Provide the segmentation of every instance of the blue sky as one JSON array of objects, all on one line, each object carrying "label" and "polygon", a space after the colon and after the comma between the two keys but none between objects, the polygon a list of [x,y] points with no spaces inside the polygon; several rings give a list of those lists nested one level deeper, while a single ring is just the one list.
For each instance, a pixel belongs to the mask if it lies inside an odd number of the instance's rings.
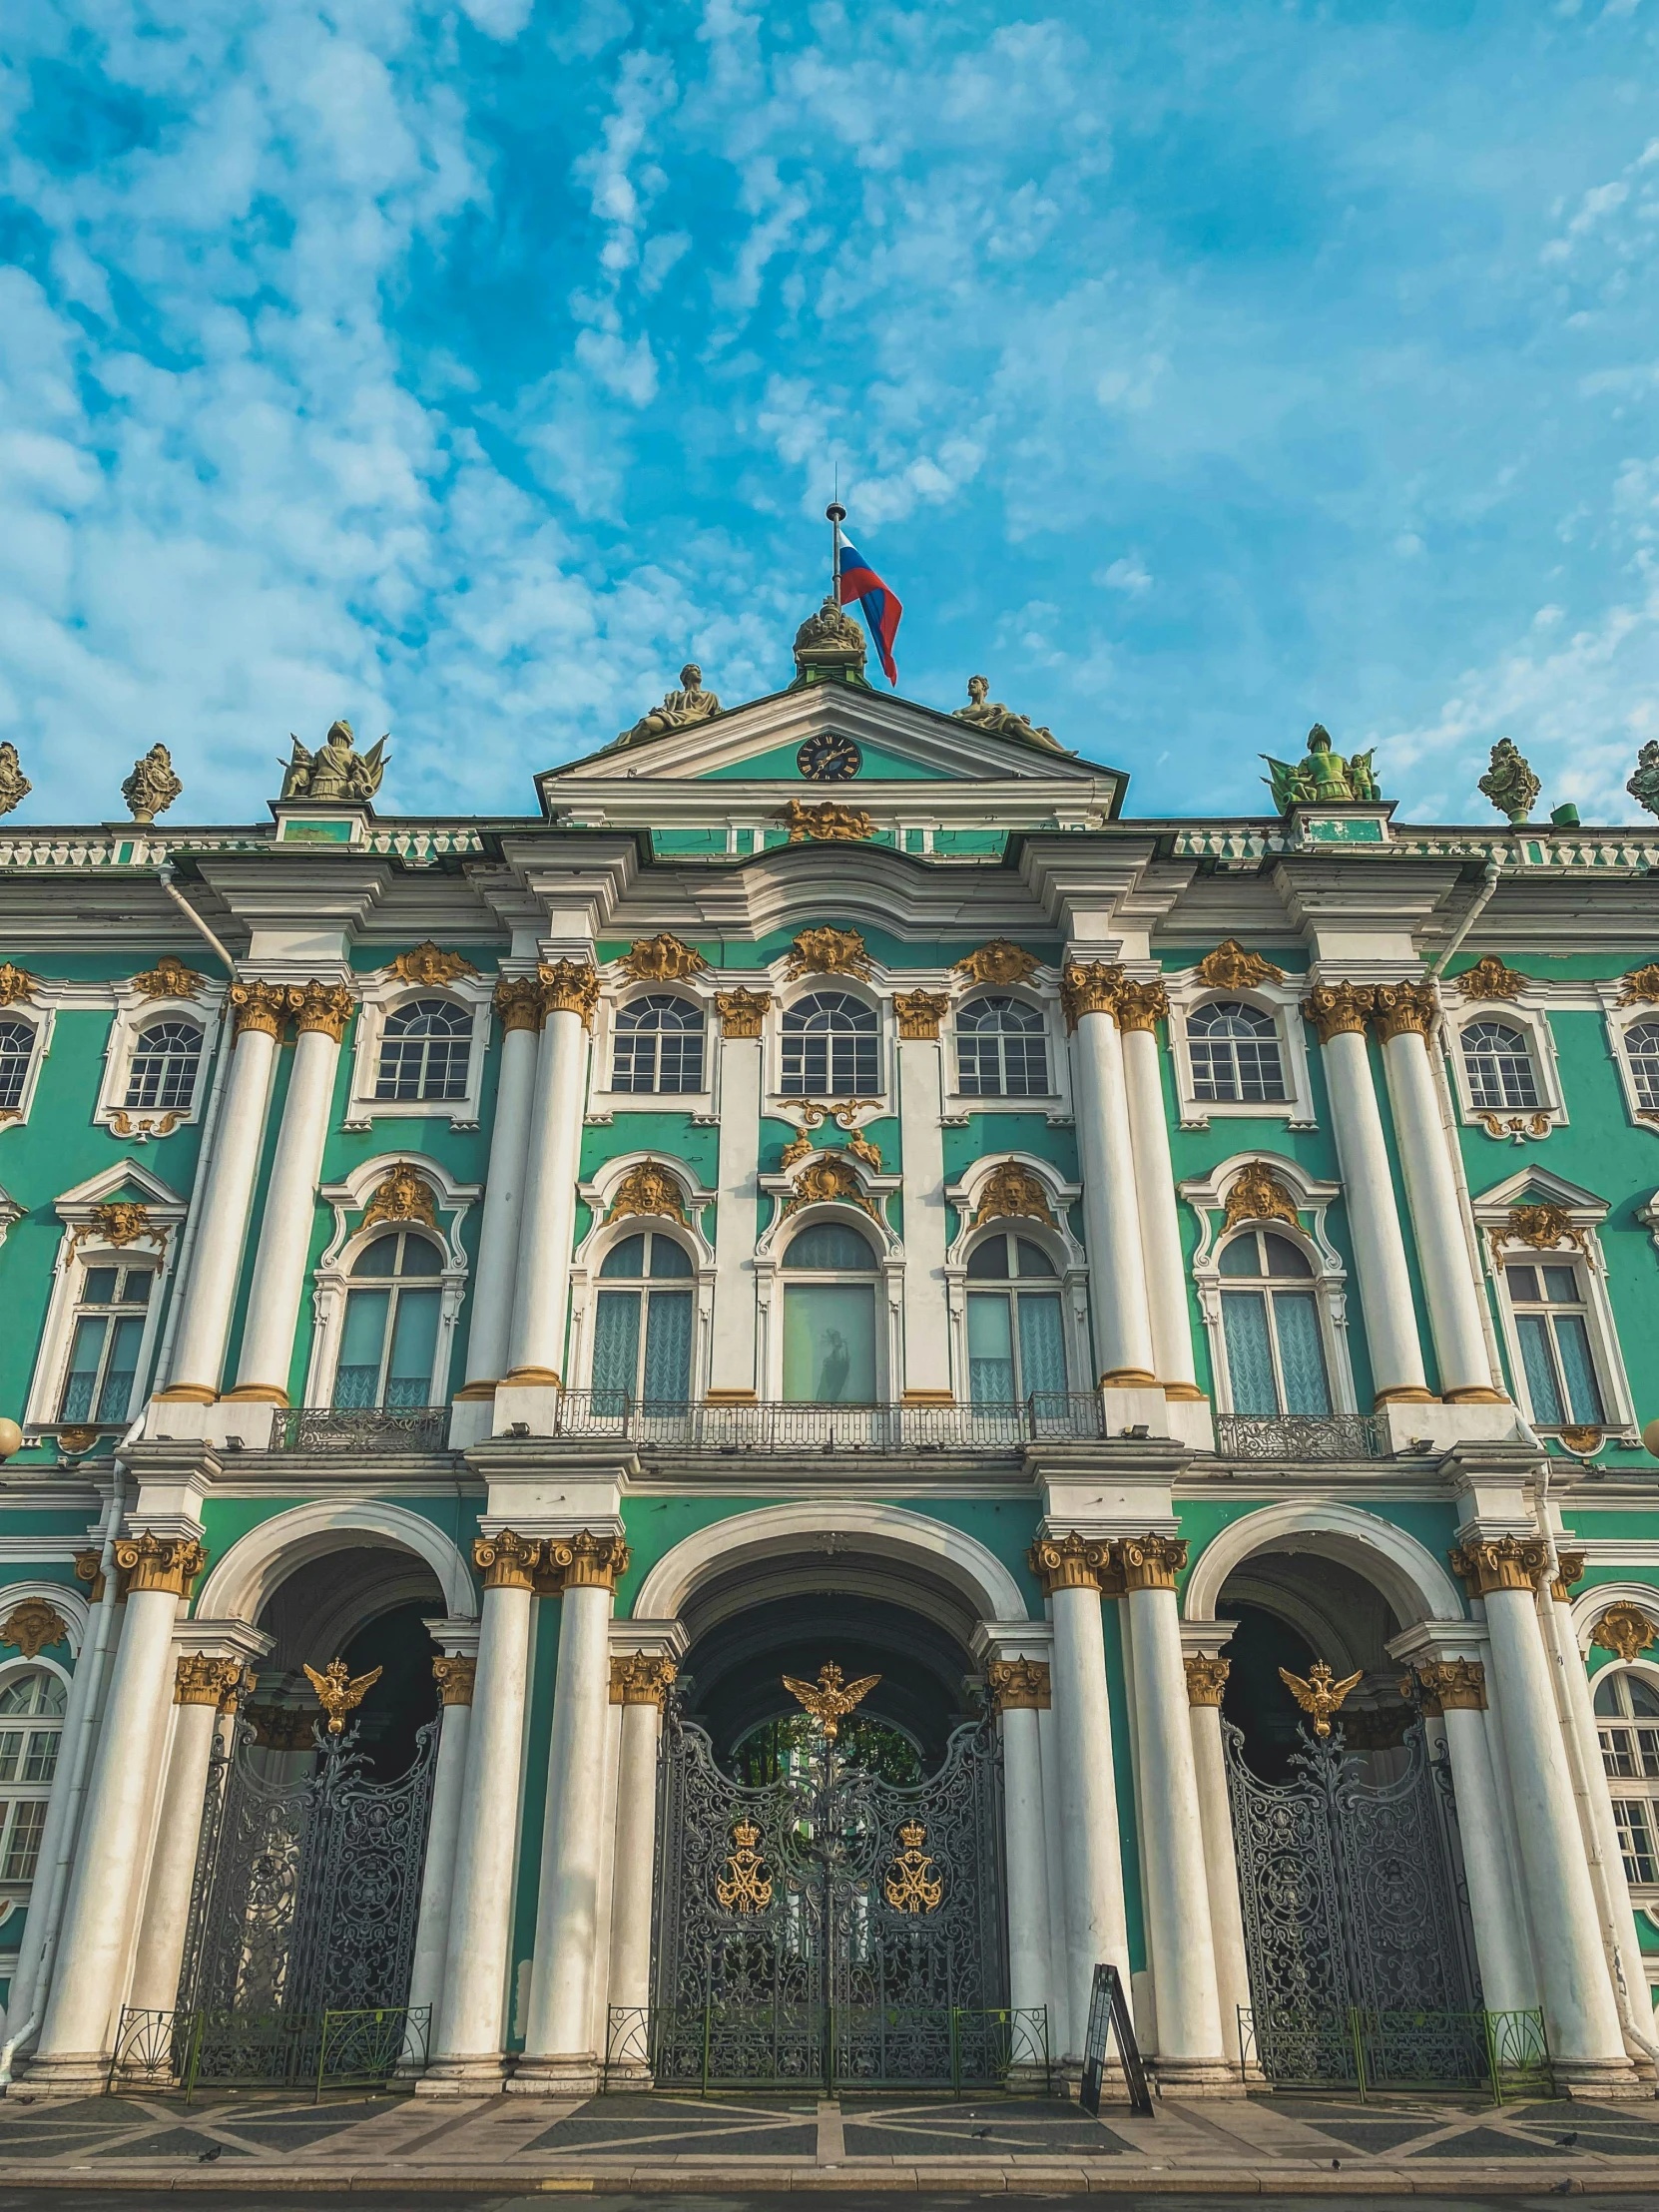
[{"label": "blue sky", "polygon": [[729,704],[781,686],[794,627],[824,590],[826,501],[836,464],[856,543],[905,600],[899,688],[948,708],[973,672],[1073,748],[1131,772],[1131,812],[1257,811],[1262,751],[1293,758],[1316,715],[1345,749],[1375,744],[1384,789],[1414,818],[1493,820],[1473,783],[1504,734],[1587,820],[1638,820],[1622,783],[1659,719],[1659,0],[1149,0],[1147,5],[804,4],[343,0],[323,11],[235,0],[9,0],[0,67],[0,720],[37,788],[14,822],[110,819],[134,755],[162,738],[188,786],[174,820],[260,815],[290,729],[312,742],[335,713],[393,739],[384,808],[531,811],[530,773],[603,743],[662,694],[690,655]]}]

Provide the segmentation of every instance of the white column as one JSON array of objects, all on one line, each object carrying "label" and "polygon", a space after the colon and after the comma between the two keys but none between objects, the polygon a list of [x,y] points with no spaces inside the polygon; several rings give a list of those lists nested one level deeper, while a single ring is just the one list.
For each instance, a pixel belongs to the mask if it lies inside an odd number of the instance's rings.
[{"label": "white column", "polygon": [[1345,982],[1315,986],[1304,1009],[1320,1033],[1339,1161],[1354,1246],[1377,1401],[1431,1402],[1426,1382],[1402,1233],[1394,1198],[1390,1165],[1372,1075],[1366,1031],[1373,993]]},{"label": "white column", "polygon": [[527,1148],[543,1009],[541,986],[535,977],[505,977],[496,984],[495,1005],[502,1029],[496,1096],[476,1269],[471,1292],[471,1318],[463,1395],[491,1396],[506,1369],[527,1166]]},{"label": "white column", "polygon": [[1084,1186],[1083,1203],[1089,1250],[1089,1288],[1100,1382],[1106,1386],[1147,1386],[1153,1383],[1153,1350],[1121,1041],[1112,1010],[1120,973],[1100,963],[1068,964],[1064,971],[1066,1004],[1075,1024],[1073,1043],[1077,1128]]},{"label": "white column", "polygon": [[1485,1706],[1484,1669],[1478,1660],[1433,1661],[1417,1670],[1427,1693],[1440,1703],[1455,1793],[1458,1830],[1484,2004],[1490,2010],[1530,2009],[1539,2003],[1537,1979],[1526,1938],[1525,1923],[1513,1891],[1503,1829],[1504,1810],[1495,1766],[1493,1736]]},{"label": "white column", "polygon": [[1503,1402],[1503,1393],[1494,1387],[1481,1317],[1479,1283],[1470,1265],[1455,1181],[1429,1057],[1430,1037],[1436,1013],[1430,984],[1379,985],[1376,992],[1386,1077],[1438,1365],[1441,1393],[1447,1403]]},{"label": "white column", "polygon": [[1067,2059],[1079,2059],[1095,1963],[1115,1962],[1127,1992],[1130,1976],[1100,1595],[1100,1575],[1108,1567],[1107,1546],[1070,1534],[1040,1538],[1033,1548],[1033,1567],[1047,1586],[1053,1617],[1052,1697],[1058,1750],[1065,1891],[1070,2043]]},{"label": "white column", "polygon": [[1112,1548],[1124,1579],[1134,1657],[1143,1808],[1142,1839],[1149,1942],[1157,1999],[1159,2068],[1165,2083],[1191,2089],[1231,2084],[1222,2037],[1203,1831],[1174,1578],[1187,1557],[1183,1541],[1153,1534],[1117,1541]]},{"label": "white column", "polygon": [[1223,2051],[1233,2072],[1241,2069],[1240,2011],[1252,2003],[1222,1727],[1221,1701],[1231,1663],[1219,1655],[1220,1646],[1230,1639],[1234,1624],[1205,1622],[1182,1625],[1189,1724],[1201,1826]]},{"label": "white column", "polygon": [[1051,2058],[1057,2061],[1074,2045],[1070,2031],[1070,1991],[1064,1859],[1064,1824],[1060,1780],[1059,1735],[1052,1708],[1038,1712],[1038,1723],[1049,1922],[1049,1972],[1047,1991]]},{"label": "white column", "polygon": [[611,1920],[611,2003],[619,2006],[646,2007],[651,2000],[651,1963],[658,1774],[663,1707],[677,1672],[674,1661],[654,1650],[620,1654],[611,1661],[611,1696],[622,1704],[622,1719],[617,1790]]},{"label": "white column", "polygon": [[559,1384],[562,1381],[572,1239],[585,1090],[588,1023],[598,990],[593,968],[562,959],[542,968],[547,1014],[540,1042],[531,1115],[507,1380],[520,1384]]},{"label": "white column", "polygon": [[601,1857],[605,1803],[604,1757],[607,1744],[610,1694],[609,1623],[615,1579],[626,1567],[627,1551],[620,1537],[582,1534],[548,1540],[548,1555],[564,1576],[533,1968],[523,2055],[507,2086],[519,2092],[592,2094],[598,2087],[599,2054],[593,2047],[593,1986],[600,1928]]},{"label": "white column", "polygon": [[939,1023],[949,1004],[945,994],[916,990],[894,999],[898,1026],[898,1097],[904,1182],[903,1215],[906,1260],[904,1290],[904,1400],[912,1403],[947,1402],[952,1398],[949,1314],[944,1270],[947,1240],[942,1127],[943,1075]]},{"label": "white column", "polygon": [[1206,1394],[1197,1386],[1188,1296],[1188,1276],[1182,1249],[1156,1023],[1168,1014],[1167,995],[1161,983],[1130,983],[1121,987],[1117,1007],[1155,1369],[1167,1398],[1177,1401],[1202,1401]]},{"label": "white column", "polygon": [[330,1121],[333,1090],[340,1044],[355,1004],[346,987],[314,981],[292,991],[296,1043],[263,1214],[236,1386],[227,1396],[286,1405],[296,1327],[302,1301],[323,1149]]},{"label": "white column", "polygon": [[1578,2093],[1623,2095],[1636,2092],[1601,1938],[1601,1933],[1535,1599],[1535,1586],[1548,1567],[1544,1544],[1507,1535],[1497,1539],[1466,1538],[1452,1562],[1484,1602],[1491,1666],[1500,1697],[1504,1744],[1517,1811],[1521,1865],[1530,1896],[1537,1968],[1550,2049],[1559,2082]]},{"label": "white column", "polygon": [[101,2086],[123,1992],[120,1983],[131,1937],[136,1869],[145,1840],[144,1826],[165,1726],[172,1664],[172,1637],[181,1597],[206,1560],[197,1541],[144,1535],[116,1542],[115,1565],[130,1578],[125,1621],[101,1733],[97,1765],[68,1894],[57,1969],[30,2076],[55,2089]]},{"label": "white column", "polygon": [[1051,1700],[1050,1667],[1041,1661],[1019,1657],[992,1662],[988,1671],[992,1695],[999,1713],[1003,1754],[1006,1875],[1011,2005],[1015,2008],[1034,2010],[1047,2004],[1050,1981],[1048,1877],[1038,1716]]},{"label": "white column", "polygon": [[142,1922],[129,2001],[139,2007],[169,2008],[176,2004],[199,1847],[210,1756],[226,1715],[232,1715],[250,1681],[239,1657],[184,1652],[176,1659],[174,1697],[177,1710],[162,1804],[143,1902]]},{"label": "white column", "polygon": [[261,1151],[277,1039],[290,1002],[287,987],[256,981],[231,984],[230,995],[236,1029],[233,1062],[218,1122],[216,1147],[205,1189],[197,1201],[202,1212],[188,1284],[181,1285],[182,1313],[166,1386],[157,1393],[160,1398],[211,1403],[217,1399]]},{"label": "white column", "polygon": [[715,1240],[716,1274],[709,1395],[718,1402],[748,1402],[757,1398],[757,1302],[753,1262],[759,1195],[759,1148],[763,1093],[762,1026],[770,998],[766,993],[740,989],[718,994],[717,1005],[721,1022],[718,1193]]},{"label": "white column", "polygon": [[501,2079],[515,1851],[520,1818],[520,1785],[529,1652],[531,1593],[542,1546],[507,1531],[474,1543],[474,1563],[483,1574],[485,1589],[437,2032],[431,2061],[418,2086],[423,2093],[488,2093]]},{"label": "white column", "polygon": [[425,2056],[431,2055],[441,2010],[449,1929],[477,1665],[477,1630],[454,1632],[457,1624],[427,1623],[448,1647],[432,1664],[440,1695],[440,1729],[431,1800],[411,1975],[407,2001],[410,2010],[429,2007],[425,2039]]}]

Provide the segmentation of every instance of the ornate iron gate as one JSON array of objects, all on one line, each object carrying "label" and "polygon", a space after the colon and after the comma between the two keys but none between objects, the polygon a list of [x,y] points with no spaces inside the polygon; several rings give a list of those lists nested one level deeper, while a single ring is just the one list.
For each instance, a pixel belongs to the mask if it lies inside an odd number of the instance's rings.
[{"label": "ornate iron gate", "polygon": [[989,1723],[958,1728],[937,1773],[914,1788],[894,1785],[844,1760],[820,1730],[794,1770],[760,1789],[737,1784],[718,1770],[709,1736],[670,1708],[660,1766],[654,2003],[646,2048],[633,2048],[661,2083],[946,2083],[997,2079],[1014,2063],[1046,2064],[1045,2028],[1008,2013],[1001,1841],[999,1744]]},{"label": "ornate iron gate", "polygon": [[1285,2082],[1449,2081],[1485,2078],[1487,2058],[1447,1763],[1430,1755],[1421,1721],[1406,1729],[1406,1770],[1392,1781],[1374,1785],[1361,1780],[1361,1759],[1347,1751],[1340,1724],[1324,1740],[1304,1729],[1290,1763],[1301,1775],[1285,1784],[1266,1783],[1245,1765],[1242,1732],[1224,1722],[1232,1814],[1252,1996],[1253,2053],[1270,2079]]},{"label": "ornate iron gate", "polygon": [[244,1721],[229,1752],[217,1747],[210,1765],[202,1832],[177,2006],[196,2038],[195,2076],[203,2080],[293,2079],[315,2072],[325,2031],[323,2016],[399,2008],[407,2003],[438,1734],[436,1720],[418,1730],[415,1761],[401,1778],[385,1784],[365,1780],[354,1727],[334,1735],[317,1722],[312,1770],[295,1780],[273,1781],[255,1770],[253,1729]]}]

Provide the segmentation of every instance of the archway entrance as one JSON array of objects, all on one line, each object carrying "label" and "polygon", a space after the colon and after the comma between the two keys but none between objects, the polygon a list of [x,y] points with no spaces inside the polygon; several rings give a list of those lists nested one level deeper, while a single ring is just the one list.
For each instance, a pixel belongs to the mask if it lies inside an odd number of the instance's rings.
[{"label": "archway entrance", "polygon": [[958,1597],[855,1555],[771,1563],[760,1591],[752,1568],[707,1582],[688,1608],[692,1638],[662,1741],[650,2066],[659,2084],[943,2085],[999,2080],[1017,2056],[1008,2008],[999,1747],[976,1693],[969,1615]]},{"label": "archway entrance", "polygon": [[1217,1618],[1236,1620],[1222,1714],[1252,2004],[1242,2027],[1245,2049],[1276,2084],[1451,2083],[1486,2078],[1487,2054],[1446,1752],[1384,1648],[1402,1626],[1380,1589],[1342,1559],[1269,1551],[1236,1566],[1217,1598]]}]

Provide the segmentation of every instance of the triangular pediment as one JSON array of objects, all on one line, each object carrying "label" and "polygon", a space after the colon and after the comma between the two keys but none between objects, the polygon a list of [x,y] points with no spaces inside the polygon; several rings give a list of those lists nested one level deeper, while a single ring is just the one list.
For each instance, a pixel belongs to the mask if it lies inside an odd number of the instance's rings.
[{"label": "triangular pediment", "polygon": [[1555,1205],[1570,1212],[1577,1210],[1605,1213],[1609,1203],[1597,1194],[1531,1162],[1471,1199],[1472,1208],[1479,1214],[1526,1206]]}]

